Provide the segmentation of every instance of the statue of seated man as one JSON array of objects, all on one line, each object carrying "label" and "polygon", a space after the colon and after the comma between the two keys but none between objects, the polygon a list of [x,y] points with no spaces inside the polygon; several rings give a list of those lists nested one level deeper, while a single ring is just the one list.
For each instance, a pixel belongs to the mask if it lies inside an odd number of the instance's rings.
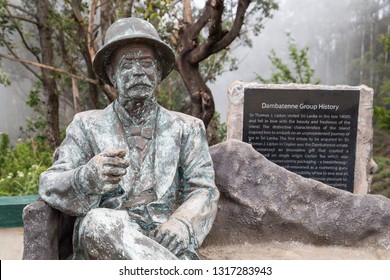
[{"label": "statue of seated man", "polygon": [[154,27],[146,21],[135,18],[124,18],[114,23],[107,31],[105,44],[97,53],[93,62],[94,71],[101,79],[118,90],[118,98],[104,109],[84,112],[75,115],[74,119],[67,129],[66,138],[55,152],[53,166],[41,174],[39,194],[47,204],[71,216],[77,216],[73,236],[74,259],[198,259],[196,251],[210,230],[216,215],[219,193],[215,185],[213,164],[209,152],[204,125],[199,119],[183,114],[166,110],[156,102],[156,87],[171,71],[175,58],[173,50],[161,40]]}]

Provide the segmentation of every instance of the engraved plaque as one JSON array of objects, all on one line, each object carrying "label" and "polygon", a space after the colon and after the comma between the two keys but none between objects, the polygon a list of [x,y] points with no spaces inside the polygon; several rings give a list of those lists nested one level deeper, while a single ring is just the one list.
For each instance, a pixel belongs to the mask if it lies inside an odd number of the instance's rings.
[{"label": "engraved plaque", "polygon": [[244,92],[244,103],[242,140],[250,144],[271,161],[289,170],[305,177],[317,180],[343,190],[353,192],[355,173],[356,145],[360,91],[356,90],[340,90],[280,89],[246,88]]}]

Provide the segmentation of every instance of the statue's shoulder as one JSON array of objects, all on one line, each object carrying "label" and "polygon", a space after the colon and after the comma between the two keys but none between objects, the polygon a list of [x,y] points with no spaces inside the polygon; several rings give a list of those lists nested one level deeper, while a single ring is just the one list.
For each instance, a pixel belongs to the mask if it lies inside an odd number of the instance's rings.
[{"label": "statue's shoulder", "polygon": [[102,109],[90,110],[77,113],[74,117],[73,122],[78,123],[80,122],[85,123],[97,123],[95,122],[100,121],[107,120],[108,116],[113,114],[114,113],[113,108],[113,104],[109,104],[106,108]]},{"label": "statue's shoulder", "polygon": [[160,112],[164,115],[168,117],[171,121],[175,122],[183,126],[199,126],[202,122],[201,120],[197,118],[180,112],[172,111],[166,109],[162,107],[161,108]]}]

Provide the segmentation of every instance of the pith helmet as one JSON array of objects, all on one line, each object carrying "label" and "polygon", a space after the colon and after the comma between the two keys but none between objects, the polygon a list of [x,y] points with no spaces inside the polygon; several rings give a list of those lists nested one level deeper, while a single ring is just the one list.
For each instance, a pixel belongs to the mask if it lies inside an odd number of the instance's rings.
[{"label": "pith helmet", "polygon": [[105,69],[114,50],[121,46],[133,43],[144,43],[149,45],[156,50],[156,52],[160,57],[160,61],[162,65],[162,80],[171,72],[175,59],[175,54],[171,47],[162,41],[153,25],[146,21],[138,18],[130,18],[123,18],[113,23],[108,29],[105,36],[105,43],[96,54],[93,61],[93,67],[96,75],[108,84],[112,85],[107,75]]}]

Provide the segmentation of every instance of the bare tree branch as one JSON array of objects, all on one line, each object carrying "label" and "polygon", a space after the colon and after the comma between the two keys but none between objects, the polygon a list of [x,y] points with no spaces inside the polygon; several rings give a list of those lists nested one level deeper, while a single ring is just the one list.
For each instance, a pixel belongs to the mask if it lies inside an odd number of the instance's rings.
[{"label": "bare tree branch", "polygon": [[24,9],[19,6],[15,5],[11,3],[7,3],[7,6],[12,8],[16,10],[18,10],[27,15],[35,19],[36,19],[36,15],[32,13],[31,12]]},{"label": "bare tree branch", "polygon": [[131,17],[132,15],[132,9],[134,4],[134,0],[129,0],[128,2],[127,0],[127,4],[125,0],[124,2],[124,6],[123,13],[125,17]]},{"label": "bare tree branch", "polygon": [[110,102],[114,101],[117,97],[117,93],[115,89],[107,84],[102,82],[101,81],[100,85],[105,93],[105,94]]},{"label": "bare tree branch", "polygon": [[84,18],[78,6],[79,6],[80,1],[76,0],[72,0],[70,3],[70,5],[71,7],[76,20],[77,20],[80,25],[85,29],[86,29],[85,23],[84,22]]},{"label": "bare tree branch", "polygon": [[10,14],[9,16],[15,19],[21,20],[22,21],[31,23],[38,26],[38,22],[30,19],[29,18],[17,15],[14,15]]},{"label": "bare tree branch", "polygon": [[16,28],[17,31],[21,39],[23,44],[28,51],[36,58],[38,62],[42,62],[40,60],[39,54],[38,56],[35,51],[31,48],[27,42],[23,33],[19,28]]},{"label": "bare tree branch", "polygon": [[42,62],[40,60],[40,58],[32,48],[27,42],[27,41],[25,38],[24,32],[21,31],[16,21],[16,18],[12,15],[11,11],[10,11],[7,6],[6,10],[8,14],[9,18],[14,24],[15,28],[19,35],[23,44],[28,51],[36,58],[38,62]]},{"label": "bare tree branch", "polygon": [[232,27],[228,33],[218,42],[213,46],[212,50],[213,54],[225,48],[230,44],[234,41],[233,40],[239,36],[244,20],[246,11],[251,1],[249,0],[240,0],[238,4],[236,12],[236,16]]},{"label": "bare tree branch", "polygon": [[212,13],[212,8],[210,5],[210,0],[208,0],[205,5],[205,8],[195,23],[187,27],[187,26],[184,27],[182,42],[181,50],[181,55],[184,55],[197,47],[197,43],[196,41],[201,31],[207,24],[208,23]]},{"label": "bare tree branch", "polygon": [[[245,17],[245,13],[251,1],[249,0],[239,0],[237,7],[235,19],[232,27],[221,39],[217,37],[213,38],[209,36],[215,34],[210,33],[206,43],[198,46],[195,50],[191,52],[190,57],[190,62],[194,64],[199,62],[205,59],[212,54],[216,53],[229,46],[233,41],[233,40],[239,36],[243,22]],[[217,10],[223,8],[223,6],[213,5],[208,5],[213,9],[218,9],[213,13],[216,17],[222,12]],[[217,22],[217,18],[215,19]],[[214,28],[218,28],[217,26]]]},{"label": "bare tree branch", "polygon": [[[89,18],[87,18],[93,22],[88,23],[85,22],[83,17],[79,8],[81,4],[82,0],[72,0],[71,5],[72,10],[78,26],[76,34],[81,39],[75,41],[79,47],[85,62],[88,78],[94,80],[95,78],[95,74],[92,68],[92,61],[95,51],[93,43],[94,39],[92,29],[93,31],[93,23],[94,14],[96,11],[97,1],[92,0],[91,5],[93,5],[90,10]],[[97,84],[92,84],[88,84],[89,90],[87,105],[90,109],[98,107],[98,91]],[[92,31],[89,34],[89,28]]]},{"label": "bare tree branch", "polygon": [[[12,58],[19,59],[20,59],[17,55],[9,45],[7,42],[4,42],[5,45],[8,50],[13,56],[14,57],[3,54],[0,53],[0,57],[3,57],[10,60],[14,60],[13,59],[7,58],[7,56]],[[22,63],[25,68],[34,75],[37,79],[41,80],[40,74],[39,76],[32,68],[31,68],[26,64],[24,63]]]},{"label": "bare tree branch", "polygon": [[192,25],[193,23],[192,13],[191,0],[183,0],[183,15],[184,23],[187,24]]},{"label": "bare tree branch", "polygon": [[100,15],[101,35],[98,39],[101,40],[102,45],[104,44],[104,40],[105,36],[107,30],[110,25],[110,3],[101,1]]},{"label": "bare tree branch", "polygon": [[93,58],[95,54],[95,50],[98,48],[94,46],[94,34],[93,30],[94,24],[94,16],[96,12],[96,10],[97,4],[99,0],[91,0],[91,5],[89,15],[89,21],[87,29],[87,40],[88,50],[91,58]]},{"label": "bare tree branch", "polygon": [[80,100],[80,96],[77,84],[77,80],[74,78],[72,78],[72,88],[74,108],[75,112],[77,113],[81,111]]},{"label": "bare tree branch", "polygon": [[206,48],[213,45],[215,42],[219,41],[222,36],[223,36],[222,23],[222,15],[224,11],[224,1],[222,0],[215,0],[211,2],[211,6],[213,7],[210,25],[209,29],[209,33],[206,44]]},{"label": "bare tree branch", "polygon": [[[23,64],[27,64],[31,65],[52,71],[69,76],[75,79],[81,80],[94,84],[98,84],[98,81],[93,79],[88,78],[84,76],[76,75],[65,70],[51,66],[40,63],[35,62],[19,58],[15,56],[15,57],[0,53],[0,57],[13,61],[19,62]],[[40,78],[35,72],[34,72],[37,77]]]}]

